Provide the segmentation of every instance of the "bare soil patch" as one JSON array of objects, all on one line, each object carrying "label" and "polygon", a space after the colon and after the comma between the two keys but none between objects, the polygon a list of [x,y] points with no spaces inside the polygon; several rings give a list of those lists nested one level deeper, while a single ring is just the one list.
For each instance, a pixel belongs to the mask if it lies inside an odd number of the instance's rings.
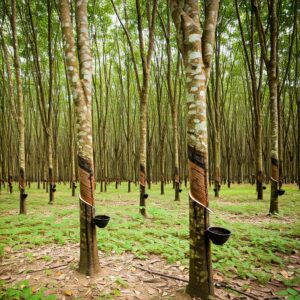
[{"label": "bare soil patch", "polygon": [[[102,296],[108,295],[113,299],[192,299],[183,292],[188,280],[188,269],[178,262],[172,265],[166,263],[163,258],[152,255],[146,260],[140,260],[130,253],[119,255],[113,254],[109,256],[99,251],[101,271],[98,275],[91,277],[82,275],[77,272],[79,249],[79,244],[72,244],[62,246],[54,245],[15,252],[7,246],[6,253],[0,265],[0,279],[5,280],[7,288],[27,278],[33,291],[38,291],[42,286],[47,288],[46,294],[55,294],[58,299],[98,299]],[[234,282],[229,282],[230,289],[226,288],[225,276],[216,270],[213,277],[217,285],[215,290],[217,299],[281,299],[275,296],[275,291],[285,288],[279,281],[264,286],[252,281],[241,280],[235,277]],[[174,278],[168,278],[159,274],[164,274]],[[239,292],[234,291],[230,288],[238,290]]]},{"label": "bare soil patch", "polygon": [[228,220],[232,222],[240,222],[254,224],[270,224],[274,223],[279,224],[294,224],[296,220],[296,219],[290,216],[286,217],[280,216],[275,216],[269,217],[266,213],[262,213],[254,215],[247,215],[243,214],[243,215],[236,213],[232,213],[224,211],[218,211],[218,215],[222,217],[224,219]]}]

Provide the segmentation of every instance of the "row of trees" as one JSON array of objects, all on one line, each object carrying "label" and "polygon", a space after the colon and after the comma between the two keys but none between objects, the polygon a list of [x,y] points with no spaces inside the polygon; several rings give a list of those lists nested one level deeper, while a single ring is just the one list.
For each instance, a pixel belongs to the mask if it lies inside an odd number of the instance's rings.
[{"label": "row of trees", "polygon": [[[138,182],[141,168],[146,170],[148,184],[151,188],[151,181],[161,181],[162,194],[165,181],[173,180],[175,187],[175,199],[179,199],[179,183],[187,179],[186,142],[186,123],[187,115],[183,77],[183,63],[176,46],[167,5],[148,7],[146,11],[135,12],[132,2],[118,4],[112,3],[96,4],[90,7],[92,23],[89,29],[93,56],[93,79],[94,98],[93,105],[94,151],[96,180],[101,181],[101,190],[105,190],[107,181],[128,180],[128,191],[132,181]],[[4,138],[1,143],[1,178],[8,181],[19,174],[20,162],[12,158],[17,155],[22,162],[23,170],[27,165],[27,179],[34,181],[48,180],[51,186],[49,202],[53,201],[54,181],[75,181],[77,172],[75,167],[76,145],[74,135],[74,114],[69,87],[66,83],[66,66],[61,51],[62,41],[56,4],[50,0],[45,3],[20,3],[14,12],[3,3],[2,14],[8,15],[1,26],[2,48],[2,123],[1,134]],[[255,26],[256,14],[259,21],[257,28],[266,31],[262,26],[267,26],[266,7],[261,7],[263,18],[256,10],[257,5],[235,1],[235,4],[223,5],[216,37],[215,61],[212,67],[212,79],[208,87],[209,150],[210,154],[209,171],[211,182],[215,183],[215,192],[217,197],[222,183],[257,181],[258,200],[263,198],[263,181],[270,179],[270,156],[272,144],[270,138],[270,114],[268,82],[270,59],[263,50],[271,45]],[[279,59],[277,66],[278,80],[278,121],[280,182],[298,182],[299,171],[297,154],[299,150],[297,125],[298,121],[297,83],[298,65],[296,58],[298,44],[297,17],[297,0],[293,3],[281,1],[277,5],[284,8],[279,11],[275,41],[280,36],[276,52]],[[148,49],[144,50],[145,28],[151,40]],[[19,137],[23,139],[27,154],[19,152]],[[18,34],[14,25],[17,17],[19,24],[19,41],[14,37]],[[135,16],[139,21],[138,31],[134,26]],[[16,67],[13,75],[10,65],[13,60]],[[20,74],[19,51],[21,54],[22,79]],[[152,24],[145,14],[154,16]],[[14,81],[18,95],[14,95]],[[23,93],[25,97],[25,111],[23,107]],[[96,19],[96,14],[101,11],[101,17]],[[109,19],[114,13],[118,19]],[[29,133],[25,139],[23,129]],[[142,127],[146,132],[139,132]],[[11,114],[17,122],[12,121]]]},{"label": "row of trees", "polygon": [[283,0],[261,3],[256,0],[231,2],[223,0],[219,14],[219,0],[206,1],[204,6],[199,8],[197,0],[159,2],[154,0],[142,4],[139,0],[90,2],[79,0],[70,4],[68,0],[22,1],[3,1],[1,8],[1,98],[1,120],[0,167],[2,182],[7,181],[11,190],[14,176],[19,175],[20,197],[20,213],[26,213],[26,179],[39,182],[47,179],[49,186],[49,204],[54,203],[55,181],[71,181],[73,196],[76,180],[80,179],[80,225],[81,231],[80,272],[87,274],[97,273],[99,269],[94,222],[94,181],[101,181],[100,190],[106,190],[107,181],[115,180],[117,188],[120,181],[127,180],[129,192],[132,180],[140,184],[140,213],[146,217],[146,184],[160,180],[162,194],[166,180],[174,181],[175,200],[179,200],[180,183],[190,177],[190,294],[207,298],[213,291],[209,242],[203,233],[208,225],[207,175],[214,184],[215,197],[218,197],[222,182],[256,182],[257,199],[263,199],[263,181],[271,181],[271,214],[278,212],[278,188],[285,182],[300,182],[299,153],[300,115],[298,49],[299,37],[297,19],[298,10],[297,3]]}]

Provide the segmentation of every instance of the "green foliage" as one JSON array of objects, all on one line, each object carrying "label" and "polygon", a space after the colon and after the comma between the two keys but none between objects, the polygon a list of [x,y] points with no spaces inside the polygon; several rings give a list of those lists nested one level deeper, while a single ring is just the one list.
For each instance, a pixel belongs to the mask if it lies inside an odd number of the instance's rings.
[{"label": "green foliage", "polygon": [[277,292],[278,297],[279,296],[282,296],[287,297],[288,300],[300,300],[300,295],[298,291],[294,289],[290,288],[286,288],[288,289]]},{"label": "green foliage", "polygon": [[13,299],[20,300],[20,299],[25,300],[55,300],[57,296],[53,295],[49,295],[45,296],[45,293],[46,289],[42,288],[37,291],[29,286],[29,284],[27,280],[26,280],[19,283],[15,286],[7,289],[8,290],[0,290],[0,300],[9,300]]}]

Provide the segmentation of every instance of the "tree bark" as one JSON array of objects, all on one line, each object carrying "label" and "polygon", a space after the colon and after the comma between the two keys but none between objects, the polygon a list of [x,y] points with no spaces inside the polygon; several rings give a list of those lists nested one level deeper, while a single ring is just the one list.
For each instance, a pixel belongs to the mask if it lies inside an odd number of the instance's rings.
[{"label": "tree bark", "polygon": [[[18,152],[19,176],[20,202],[19,214],[26,214],[26,199],[27,195],[25,192],[26,181],[25,168],[25,132],[24,109],[24,104],[22,83],[20,63],[19,50],[19,46],[17,37],[16,20],[16,1],[12,0],[11,15],[10,19],[12,32],[13,41],[14,59],[14,64],[16,80],[17,88],[18,110],[13,103],[13,92],[11,89],[11,78],[9,79],[10,87],[10,94],[11,102],[13,105],[13,109],[16,120],[19,135]],[[3,44],[4,54],[6,57],[8,73],[12,74],[11,73],[8,61],[6,46]]]},{"label": "tree bark", "polygon": [[279,165],[278,142],[278,74],[277,69],[278,63],[277,58],[278,60],[278,33],[277,4],[277,0],[271,0],[268,9],[269,9],[270,27],[270,53],[268,57],[264,27],[263,27],[257,0],[252,0],[253,9],[255,14],[258,33],[263,58],[266,66],[268,78],[270,101],[270,114],[271,136],[271,193],[269,214],[274,214],[279,213],[278,200]]},{"label": "tree bark", "polygon": [[78,65],[75,52],[75,43],[72,28],[72,24],[70,16],[70,9],[68,0],[60,0],[60,13],[62,24],[61,23],[64,43],[64,51],[66,59],[68,75],[72,94],[75,104],[76,120],[77,126],[78,154],[78,160],[80,187],[80,253],[79,272],[90,276],[99,272],[99,262],[96,235],[96,229],[93,220],[95,214],[94,191],[93,158],[92,126],[91,107],[92,62],[89,43],[87,17],[87,0],[76,2],[76,20],[78,39],[78,49],[80,65],[80,74],[79,76]]},{"label": "tree bark", "polygon": [[191,185],[189,201],[190,237],[190,257],[189,280],[187,291],[192,297],[201,297],[201,299],[208,299],[213,296],[212,265],[211,260],[210,243],[205,232],[208,226],[209,222],[208,214],[206,209],[196,203],[193,199],[195,199],[207,208],[208,204],[208,190],[207,186],[208,180],[208,155],[207,132],[206,109],[206,95],[207,85],[210,73],[211,64],[219,4],[219,0],[206,1],[204,27],[202,36],[199,20],[199,9],[197,0],[191,0],[181,1],[171,0],[171,10],[177,33],[177,43],[183,57],[186,79],[186,85],[188,112],[187,127],[187,136],[189,167],[189,176]]}]

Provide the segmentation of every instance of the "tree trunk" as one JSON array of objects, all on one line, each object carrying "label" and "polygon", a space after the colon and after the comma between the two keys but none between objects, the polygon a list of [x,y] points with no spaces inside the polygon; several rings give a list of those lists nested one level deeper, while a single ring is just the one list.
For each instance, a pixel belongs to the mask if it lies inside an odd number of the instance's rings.
[{"label": "tree trunk", "polygon": [[231,172],[231,159],[227,159],[227,187],[230,188],[231,186],[231,175],[232,177]]},{"label": "tree trunk", "polygon": [[175,201],[179,201],[180,199],[180,192],[179,194],[180,186],[179,166],[179,153],[178,148],[179,150],[178,139],[178,114],[176,105],[177,105],[176,101],[174,100],[173,99],[172,108],[172,118],[173,138],[173,144],[174,150],[173,148],[174,156],[174,175],[175,187],[174,185],[175,191]]},{"label": "tree trunk", "polygon": [[53,204],[54,202],[54,195],[55,189],[56,187],[54,183],[53,168],[53,162],[52,149],[52,145],[51,138],[52,134],[49,134],[49,136],[46,132],[47,140],[47,147],[48,165],[48,174],[49,192],[49,204]]},{"label": "tree trunk", "polygon": [[62,28],[64,43],[64,51],[66,59],[69,80],[73,97],[75,104],[78,146],[78,160],[80,187],[80,193],[79,197],[80,201],[80,253],[79,272],[90,276],[96,274],[99,270],[99,262],[96,235],[96,229],[93,220],[95,214],[94,191],[93,158],[92,126],[91,107],[91,102],[92,62],[90,52],[90,47],[88,34],[87,13],[87,1],[77,1],[76,6],[76,23],[77,27],[80,69],[80,76],[79,73],[75,50],[75,43],[72,28],[72,24],[70,16],[70,8],[68,0],[60,0],[60,14],[62,22]]},{"label": "tree trunk", "polygon": [[149,45],[147,55],[145,55],[144,50],[144,43],[143,30],[141,9],[139,0],[136,0],[136,6],[138,18],[138,30],[139,38],[140,54],[142,62],[143,72],[143,76],[142,87],[140,91],[140,143],[139,147],[140,171],[140,213],[144,216],[146,216],[146,209],[145,205],[146,203],[145,199],[149,196],[145,193],[146,178],[147,158],[146,159],[147,153],[147,121],[148,107],[149,87],[151,64],[152,55],[154,47],[154,32],[156,19],[157,9],[157,0],[153,0],[153,5],[151,19],[151,23],[149,19],[148,31],[149,35]]},{"label": "tree trunk", "polygon": [[[210,249],[210,243],[205,232],[209,224],[209,220],[207,211],[203,206],[208,207],[208,190],[207,186],[208,180],[208,156],[207,133],[206,108],[206,96],[207,84],[209,77],[213,52],[213,46],[215,39],[215,33],[219,4],[218,0],[206,2],[203,35],[199,22],[199,13],[198,0],[186,1],[171,0],[171,10],[177,33],[177,43],[183,57],[184,65],[186,76],[186,85],[188,112],[187,127],[187,135],[189,166],[189,175],[191,187],[189,200],[190,238],[190,257],[189,280],[187,291],[192,297],[201,297],[201,299],[208,299],[213,297],[212,267]],[[203,205],[202,207],[194,201],[194,199]]]},{"label": "tree trunk", "polygon": [[260,123],[260,121],[256,121],[256,128],[255,126],[256,132],[256,160],[256,170],[257,174],[256,179],[257,199],[258,200],[263,200],[263,184],[264,180],[263,175],[263,168],[262,149],[262,129]]},{"label": "tree trunk", "polygon": [[165,179],[165,162],[164,145],[164,141],[160,140],[160,169],[161,169],[160,187],[161,195],[164,195]]},{"label": "tree trunk", "polygon": [[148,86],[146,96],[144,90],[146,88],[143,88],[143,92],[141,93],[145,94],[141,96],[140,113],[140,180],[139,178],[140,184],[140,213],[144,216],[146,216],[145,199],[146,171],[146,157],[147,153],[146,149],[147,125],[147,116],[148,90]]},{"label": "tree trunk", "polygon": [[299,189],[300,189],[300,156],[300,100],[298,97],[297,102],[297,116],[298,134],[297,151],[297,172],[297,181]]},{"label": "tree trunk", "polygon": [[271,125],[271,191],[270,208],[269,212],[272,214],[279,213],[278,202],[278,184],[279,176],[278,153],[278,123],[277,100],[277,80],[275,72],[276,72],[276,68],[272,68],[269,72],[270,72],[269,80],[270,104],[271,108],[270,111],[271,117],[270,115]]},{"label": "tree trunk", "polygon": [[[216,120],[214,136],[214,148],[213,146],[214,151],[213,155],[214,159],[214,195],[217,199],[219,197],[219,193],[221,185],[220,178],[220,157],[221,153],[220,144],[220,127],[218,119],[219,117],[219,112],[217,111],[215,113],[215,120]],[[214,110],[219,110],[218,106],[216,106]]]},{"label": "tree trunk", "polygon": [[25,192],[26,181],[25,170],[25,136],[24,107],[21,73],[20,66],[19,49],[17,37],[16,20],[16,1],[12,0],[12,4],[11,25],[13,37],[14,60],[14,64],[16,77],[17,90],[18,108],[17,125],[19,136],[18,152],[19,168],[19,178],[20,200],[20,211],[19,209],[20,214],[26,214],[26,203],[25,203],[27,195]]}]

